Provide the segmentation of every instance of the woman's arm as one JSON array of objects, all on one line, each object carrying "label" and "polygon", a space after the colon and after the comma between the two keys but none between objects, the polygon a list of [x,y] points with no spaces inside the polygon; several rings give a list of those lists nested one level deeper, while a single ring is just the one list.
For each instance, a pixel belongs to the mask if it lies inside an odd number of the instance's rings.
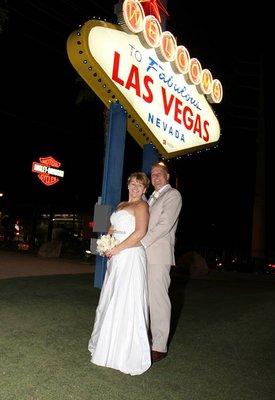
[{"label": "woman's arm", "polygon": [[134,247],[141,245],[140,241],[145,235],[147,231],[149,219],[149,208],[147,203],[144,202],[139,204],[134,208],[135,224],[135,231],[127,238],[118,245],[109,251],[104,254],[109,258],[123,250],[127,248]]}]

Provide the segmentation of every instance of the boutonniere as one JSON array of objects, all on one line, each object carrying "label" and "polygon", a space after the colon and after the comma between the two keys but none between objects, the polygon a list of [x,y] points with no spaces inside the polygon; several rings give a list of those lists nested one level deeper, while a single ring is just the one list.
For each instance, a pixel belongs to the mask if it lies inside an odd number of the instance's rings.
[{"label": "boutonniere", "polygon": [[149,202],[148,202],[150,206],[155,202],[160,195],[160,193],[156,191],[155,192],[154,191],[150,197]]},{"label": "boutonniere", "polygon": [[156,191],[156,192],[153,193],[153,198],[156,199],[160,196],[160,193]]}]

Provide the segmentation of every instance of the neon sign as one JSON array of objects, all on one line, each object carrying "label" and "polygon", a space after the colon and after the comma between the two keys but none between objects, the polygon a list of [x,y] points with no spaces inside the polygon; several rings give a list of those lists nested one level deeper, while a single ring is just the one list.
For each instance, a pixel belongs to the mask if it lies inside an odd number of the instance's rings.
[{"label": "neon sign", "polygon": [[47,157],[40,157],[39,160],[41,162],[33,162],[32,165],[32,172],[36,173],[38,174],[38,178],[41,180],[44,185],[49,186],[53,185],[59,182],[60,178],[64,177],[64,171],[59,169],[61,165],[61,163],[56,160],[51,156]]},{"label": "neon sign", "polygon": [[154,144],[158,150],[165,158],[169,158],[212,146],[219,140],[220,132],[220,127],[214,112],[209,103],[219,103],[222,99],[222,86],[219,80],[213,78],[209,69],[203,69],[198,58],[190,58],[189,52],[185,46],[177,44],[176,40],[172,33],[168,31],[163,32],[157,19],[151,15],[145,15],[142,5],[136,0],[125,0],[118,15],[119,25],[112,24],[97,20],[89,21],[77,32],[72,33],[68,39],[67,47],[70,60],[77,71],[101,99],[108,108],[112,102],[119,102],[127,112],[128,116],[127,130],[141,146],[150,142]]},{"label": "neon sign", "polygon": [[161,22],[161,19],[159,10],[163,11],[168,17],[169,15],[166,9],[160,0],[140,0],[140,4],[141,2],[146,15],[152,15],[156,17],[159,22]]}]

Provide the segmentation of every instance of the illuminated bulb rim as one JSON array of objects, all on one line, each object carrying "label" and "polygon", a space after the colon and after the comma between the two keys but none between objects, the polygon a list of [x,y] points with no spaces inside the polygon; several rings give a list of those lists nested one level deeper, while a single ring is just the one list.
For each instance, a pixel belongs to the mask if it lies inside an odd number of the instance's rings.
[{"label": "illuminated bulb rim", "polygon": [[[125,28],[126,26],[127,30],[129,30],[134,33],[138,33],[144,30],[144,22],[145,16],[143,8],[139,1],[135,0],[126,0],[128,1],[124,1],[122,8],[122,14],[119,19],[122,27]],[[130,15],[131,19],[130,21],[129,17]]]},{"label": "illuminated bulb rim", "polygon": [[221,83],[218,79],[214,79],[212,85],[212,90],[210,94],[208,95],[207,96],[207,100],[211,103],[220,103],[223,97],[223,88]]},{"label": "illuminated bulb rim", "polygon": [[177,44],[176,40],[174,36],[171,32],[167,31],[163,31],[165,32],[162,32],[160,41],[161,45],[160,48],[160,52],[162,57],[165,61],[170,62],[174,61],[176,56],[177,50]]},{"label": "illuminated bulb rim", "polygon": [[[144,13],[143,8],[138,0],[126,0],[122,3],[121,12],[121,25],[123,29],[125,26],[133,33],[138,33],[141,41],[146,46],[155,48],[156,52],[160,59],[170,62],[172,67],[175,72],[184,74],[189,84],[193,84],[197,86],[199,92],[207,95],[209,90],[209,86],[202,86],[200,85],[202,77],[202,68],[198,59],[194,58],[190,59],[188,50],[183,46],[177,46],[174,36],[168,31],[163,32],[157,19],[151,15],[145,16]],[[209,102],[216,103],[220,102],[222,97],[222,86],[219,81],[219,87],[216,94],[210,94]],[[163,40],[166,36],[167,40],[164,44],[171,42],[171,51],[167,52],[163,44]]]},{"label": "illuminated bulb rim", "polygon": [[183,74],[187,74],[189,70],[190,60],[190,56],[188,51],[185,46],[181,45],[179,46],[177,46],[175,59],[174,60],[173,64],[176,69],[177,73]]},{"label": "illuminated bulb rim", "polygon": [[[192,67],[195,64],[200,72],[200,79],[188,79],[188,71],[186,75],[187,81],[196,85],[199,92],[205,95],[209,103],[221,103],[223,96],[223,88],[221,82],[217,79],[213,79],[211,72],[207,69],[202,69],[199,61],[194,58],[190,59],[189,52],[184,46],[181,45],[176,47],[176,59],[170,64],[177,67],[177,72],[182,73],[190,68],[191,71],[190,63]],[[93,70],[92,66],[88,66],[89,71],[93,71],[93,76],[97,78],[97,72]],[[106,84],[102,84],[103,88],[105,88],[109,94],[112,91],[106,87]],[[115,96],[112,93],[111,99],[108,101],[111,102],[114,100]],[[88,61],[85,60],[82,62],[88,65]],[[78,41],[77,44],[79,45],[82,43]],[[97,81],[101,82],[101,78]],[[80,54],[79,50],[77,54]],[[195,83],[199,81],[199,84]],[[83,52],[81,50],[81,55]]]},{"label": "illuminated bulb rim", "polygon": [[198,59],[196,58],[191,58],[190,61],[189,70],[187,76],[188,74],[188,77],[189,81],[195,85],[198,85],[201,81],[202,68],[200,63]]},{"label": "illuminated bulb rim", "polygon": [[211,72],[207,69],[203,69],[201,75],[201,81],[199,85],[200,92],[206,95],[210,94],[212,90],[213,84],[213,78]]},{"label": "illuminated bulb rim", "polygon": [[146,43],[149,47],[156,48],[160,46],[161,40],[161,34],[162,32],[161,27],[158,21],[154,16],[150,15],[149,15],[145,17],[144,22],[144,28],[142,32],[143,37]]}]

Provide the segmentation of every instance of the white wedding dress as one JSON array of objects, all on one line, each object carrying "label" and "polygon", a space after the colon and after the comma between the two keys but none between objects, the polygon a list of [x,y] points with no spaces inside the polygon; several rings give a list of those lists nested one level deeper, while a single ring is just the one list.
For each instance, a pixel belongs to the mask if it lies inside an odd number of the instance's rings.
[{"label": "white wedding dress", "polygon": [[[144,373],[151,365],[150,347],[148,337],[148,306],[146,259],[144,247],[140,246],[126,249],[114,256],[108,261],[106,273],[97,309],[93,331],[90,339],[88,348],[91,353],[91,362],[98,365],[113,368],[127,374],[136,375]],[[135,229],[135,217],[126,210],[118,210],[111,215],[111,223],[115,230],[114,235],[120,242],[129,236]]]}]

